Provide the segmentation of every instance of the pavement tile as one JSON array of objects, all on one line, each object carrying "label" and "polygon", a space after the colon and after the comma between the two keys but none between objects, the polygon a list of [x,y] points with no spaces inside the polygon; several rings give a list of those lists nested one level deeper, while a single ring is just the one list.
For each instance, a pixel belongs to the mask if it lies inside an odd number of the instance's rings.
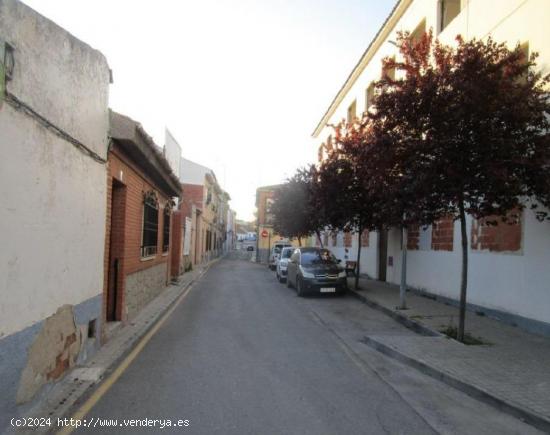
[{"label": "pavement tile", "polygon": [[[466,346],[453,340],[441,337],[413,336],[376,336],[376,340],[408,357],[425,363],[434,368],[488,392],[510,403],[515,404],[536,414],[550,420],[550,338],[538,336],[491,318],[467,312],[466,331],[490,344],[481,346]],[[408,310],[399,310],[398,313],[430,328],[437,329],[452,322],[456,326],[458,319],[458,308],[453,306],[408,292],[407,297]],[[399,300],[399,290],[397,286],[361,278],[359,294],[380,306],[394,310]]]}]

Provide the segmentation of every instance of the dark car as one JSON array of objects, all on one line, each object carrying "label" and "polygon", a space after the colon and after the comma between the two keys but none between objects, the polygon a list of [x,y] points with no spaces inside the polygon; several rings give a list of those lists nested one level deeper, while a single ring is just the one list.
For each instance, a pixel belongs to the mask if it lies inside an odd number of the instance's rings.
[{"label": "dark car", "polygon": [[288,263],[287,272],[287,287],[295,287],[298,295],[303,296],[307,293],[334,293],[343,294],[347,289],[347,281],[345,269],[339,265],[340,261],[327,249],[311,247],[312,248],[297,248],[292,255]]}]

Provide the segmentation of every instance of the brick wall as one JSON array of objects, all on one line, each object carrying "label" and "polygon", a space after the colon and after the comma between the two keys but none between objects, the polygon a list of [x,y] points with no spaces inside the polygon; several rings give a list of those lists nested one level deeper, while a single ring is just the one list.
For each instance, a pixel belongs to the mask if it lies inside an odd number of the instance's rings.
[{"label": "brick wall", "polygon": [[361,235],[360,239],[361,241],[361,247],[368,247],[369,245],[370,230],[365,230]]},{"label": "brick wall", "polygon": [[409,225],[409,226],[407,230],[407,249],[410,250],[418,250],[419,248],[420,227],[417,225]]},{"label": "brick wall", "polygon": [[432,225],[432,235],[431,246],[432,250],[439,251],[453,251],[454,233],[454,222],[452,217],[447,217],[439,220]]},{"label": "brick wall", "polygon": [[[163,264],[166,273],[162,282],[166,285],[169,279],[167,266],[170,261],[170,249],[167,254],[162,252],[163,217],[164,207],[169,199],[140,168],[122,154],[115,144],[108,157],[107,196],[106,234],[105,246],[104,313],[105,319],[108,306],[109,275],[112,275],[112,265],[109,260],[112,256],[110,250],[116,248],[116,255],[120,257],[119,276],[123,282],[119,283],[119,320],[126,320],[126,304],[125,300],[126,278],[134,273]],[[143,192],[155,191],[159,202],[157,249],[156,255],[146,260],[142,260],[141,253],[143,209]],[[112,207],[117,205],[113,200],[113,180],[117,188],[124,189],[124,199],[122,217],[114,220]],[[119,223],[121,218],[123,223]]]},{"label": "brick wall", "polygon": [[344,233],[344,238],[343,243],[344,241],[344,247],[346,247],[348,248],[352,246],[352,233],[348,231],[347,231],[345,232]]},{"label": "brick wall", "polygon": [[181,210],[179,210],[172,213],[171,222],[171,254],[170,277],[175,278],[184,272],[182,265],[181,259],[183,255],[183,240],[185,217],[184,219]]},{"label": "brick wall", "polygon": [[182,186],[182,197],[180,207],[180,209],[184,217],[192,217],[192,206],[195,205],[195,207],[202,210],[203,209],[204,191],[204,185],[184,184]]},{"label": "brick wall", "polygon": [[[495,217],[489,217],[482,219],[475,219],[472,221],[471,234],[471,250],[487,250],[493,252],[516,252],[521,250],[522,238],[522,220],[520,215],[516,219],[512,219],[510,223],[505,223]],[[497,221],[499,225],[488,225],[487,222]]]}]

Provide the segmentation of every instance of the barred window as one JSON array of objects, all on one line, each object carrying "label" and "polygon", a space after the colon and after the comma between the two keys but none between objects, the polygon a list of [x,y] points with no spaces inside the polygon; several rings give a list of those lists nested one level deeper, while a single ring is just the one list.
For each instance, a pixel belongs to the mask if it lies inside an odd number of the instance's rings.
[{"label": "barred window", "polygon": [[170,230],[170,211],[169,207],[164,208],[163,221],[163,253],[164,253],[168,252],[169,248]]},{"label": "barred window", "polygon": [[154,192],[149,192],[144,195],[142,239],[141,254],[142,257],[146,257],[154,255],[157,253],[158,227],[158,201]]}]

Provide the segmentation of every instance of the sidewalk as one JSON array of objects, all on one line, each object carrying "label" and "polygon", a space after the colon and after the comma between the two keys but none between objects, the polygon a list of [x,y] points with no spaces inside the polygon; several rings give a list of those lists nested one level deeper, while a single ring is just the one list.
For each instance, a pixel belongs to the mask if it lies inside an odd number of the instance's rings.
[{"label": "sidewalk", "polygon": [[368,336],[363,340],[366,344],[394,358],[467,393],[512,414],[545,431],[550,432],[550,339],[530,333],[487,317],[468,312],[466,316],[466,332],[488,344],[467,346],[446,337],[439,332],[451,324],[456,326],[458,321],[458,308],[407,291],[407,310],[395,310],[399,300],[399,286],[360,277],[360,291],[353,290],[354,278],[348,278],[350,292],[367,304],[384,312],[419,333],[415,336]]},{"label": "sidewalk", "polygon": [[127,324],[112,331],[108,341],[83,365],[76,367],[54,386],[47,398],[29,412],[26,417],[43,418],[50,418],[53,423],[51,427],[33,428],[35,430],[17,430],[18,434],[30,434],[56,432],[60,429],[54,425],[58,418],[70,417],[77,404],[81,404],[93,391],[95,386],[101,382],[135,346],[139,341],[155,324],[162,316],[195,281],[200,278],[217,259],[214,259],[209,263],[194,270],[180,276],[178,282],[167,287],[134,318]]}]

